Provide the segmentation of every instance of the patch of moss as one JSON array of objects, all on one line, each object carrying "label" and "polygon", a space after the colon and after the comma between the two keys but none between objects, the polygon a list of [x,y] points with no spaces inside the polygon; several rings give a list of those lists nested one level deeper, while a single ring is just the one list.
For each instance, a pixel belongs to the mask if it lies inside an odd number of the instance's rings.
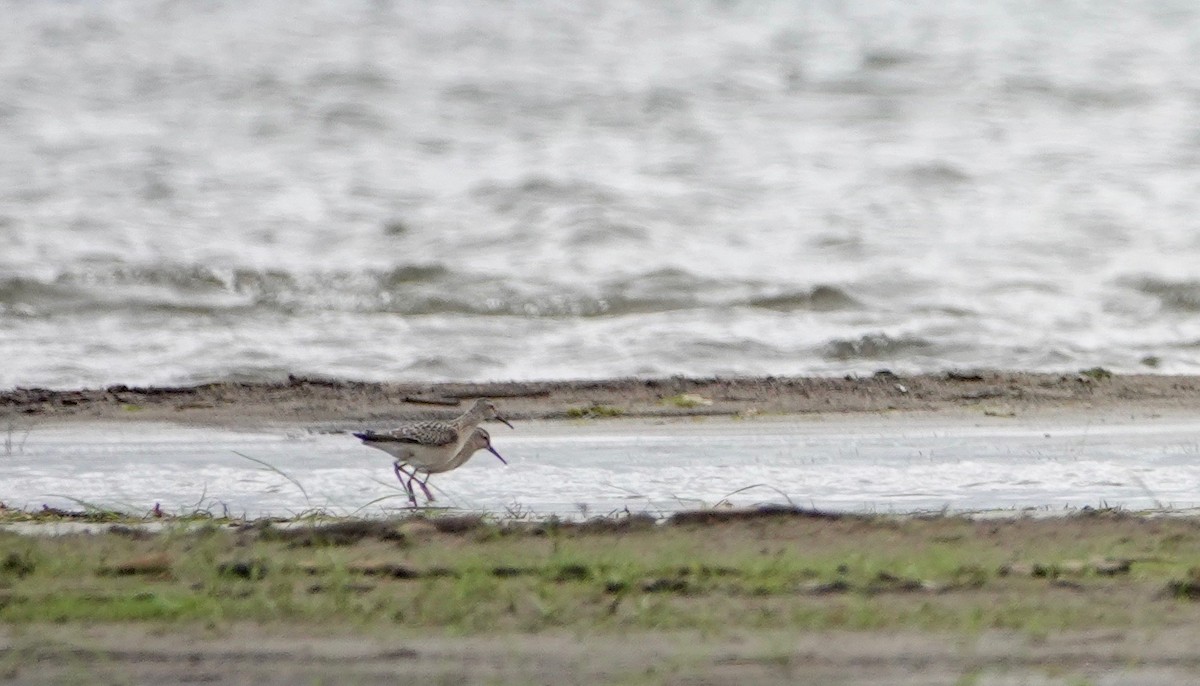
[{"label": "patch of moss", "polygon": [[682,393],[662,399],[662,404],[687,409],[704,406],[711,406],[714,401],[696,394],[686,393]]},{"label": "patch of moss", "polygon": [[1113,376],[1112,372],[1102,367],[1097,366],[1092,368],[1086,369],[1079,372],[1081,376],[1097,381],[1105,380],[1109,379]]},{"label": "patch of moss", "polygon": [[600,404],[592,404],[591,406],[571,408],[566,411],[567,417],[572,418],[618,417],[626,414],[623,409],[618,407]]}]

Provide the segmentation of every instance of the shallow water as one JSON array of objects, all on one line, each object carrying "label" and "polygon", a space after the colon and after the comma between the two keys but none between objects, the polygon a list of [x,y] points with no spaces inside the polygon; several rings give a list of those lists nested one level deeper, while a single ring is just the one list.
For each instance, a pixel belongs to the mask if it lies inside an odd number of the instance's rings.
[{"label": "shallow water", "polygon": [[6,3],[0,46],[0,388],[167,384],[313,373],[372,380],[469,380],[660,375],[837,373],[889,367],[906,372],[961,366],[1072,370],[1099,364],[1116,369],[1200,372],[1200,140],[1193,117],[1200,86],[1200,4],[1183,0],[1077,3],[759,1],[653,3],[625,0],[587,5],[551,0],[515,3],[276,0],[242,3],[108,0]]},{"label": "shallow water", "polygon": [[[437,505],[498,514],[580,516],[629,511],[658,514],[728,503],[737,506],[782,503],[848,512],[1011,511],[1029,508],[1049,514],[1090,506],[1189,509],[1200,505],[1200,423],[1158,420],[1133,423],[1052,422],[1043,424],[952,421],[845,420],[749,421],[708,420],[675,422],[523,423],[516,432],[497,426],[493,443],[511,463],[506,467],[485,451],[458,471],[433,477]],[[77,509],[82,502],[142,514],[158,503],[171,514],[201,508],[221,515],[288,516],[319,508],[338,514],[378,515],[404,507],[387,456],[344,434],[317,434],[299,430],[237,432],[148,424],[43,427],[15,437],[11,454],[1,455],[0,501],[11,507],[36,508],[43,504]]]}]

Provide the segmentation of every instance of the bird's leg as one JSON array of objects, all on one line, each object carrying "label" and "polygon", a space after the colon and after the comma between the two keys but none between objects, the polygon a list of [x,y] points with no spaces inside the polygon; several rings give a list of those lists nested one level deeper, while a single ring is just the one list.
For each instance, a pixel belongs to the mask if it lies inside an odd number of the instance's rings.
[{"label": "bird's leg", "polygon": [[394,471],[400,483],[405,488],[406,492],[411,490],[405,480],[405,476],[409,475],[403,468],[400,462],[398,461],[394,463]]},{"label": "bird's leg", "polygon": [[435,498],[428,488],[427,489],[426,483],[430,477],[428,475],[424,481],[417,478],[414,470],[414,479],[418,485],[419,485],[429,501],[437,500]]},{"label": "bird's leg", "polygon": [[[415,475],[410,475],[401,465],[398,461],[394,463],[394,470],[412,505],[416,508],[417,504],[414,490],[413,489],[411,483]],[[410,477],[406,482],[405,476]]]}]

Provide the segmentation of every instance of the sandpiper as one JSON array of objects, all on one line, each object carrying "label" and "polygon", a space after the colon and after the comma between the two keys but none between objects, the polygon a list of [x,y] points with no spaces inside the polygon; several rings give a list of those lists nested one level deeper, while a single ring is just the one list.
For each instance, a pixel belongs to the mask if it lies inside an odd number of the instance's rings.
[{"label": "sandpiper", "polygon": [[[366,445],[383,451],[395,457],[394,470],[415,505],[415,496],[411,488],[411,482],[415,479],[429,499],[434,500],[432,495],[421,480],[415,478],[416,470],[424,471],[427,465],[437,465],[448,464],[455,460],[466,444],[473,439],[473,432],[480,423],[488,419],[495,419],[512,428],[511,424],[499,414],[494,404],[489,400],[480,398],[462,415],[450,421],[425,421],[404,425],[389,431],[380,433],[369,431],[352,434]],[[404,465],[411,465],[412,473],[404,469]]]},{"label": "sandpiper", "polygon": [[[413,505],[416,506],[416,496],[411,484],[415,481],[419,485],[429,501],[436,500],[426,486],[432,474],[448,472],[458,468],[467,462],[478,450],[485,449],[494,455],[503,463],[507,465],[507,460],[491,445],[490,434],[481,427],[476,427],[466,443],[451,459],[435,464],[419,464],[414,460],[410,460],[406,465],[412,470],[407,485],[401,478],[401,482],[405,488]],[[402,465],[397,464],[398,475],[404,471]],[[417,475],[422,471],[427,475],[423,480]]]}]

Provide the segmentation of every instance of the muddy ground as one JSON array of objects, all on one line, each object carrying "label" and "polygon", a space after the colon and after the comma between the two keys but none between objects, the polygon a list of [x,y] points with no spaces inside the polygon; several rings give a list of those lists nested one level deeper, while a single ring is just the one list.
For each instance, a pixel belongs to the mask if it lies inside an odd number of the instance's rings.
[{"label": "muddy ground", "polygon": [[68,683],[165,685],[186,683],[285,686],[297,684],[416,684],[562,684],[781,685],[804,684],[844,686],[1143,686],[1196,683],[1200,672],[1193,629],[1149,633],[1133,631],[1073,632],[1035,640],[1003,631],[965,637],[916,633],[808,632],[747,632],[721,639],[690,634],[656,634],[600,637],[569,635],[410,638],[352,635],[317,635],[294,627],[245,625],[213,631],[198,628],[166,633],[157,627],[105,625],[0,632],[0,683],[27,686]]},{"label": "muddy ground", "polygon": [[659,416],[927,411],[955,412],[970,408],[1003,415],[1061,410],[1082,411],[1185,411],[1200,407],[1200,376],[1112,375],[1100,369],[1068,374],[974,371],[902,376],[883,371],[864,377],[826,378],[805,377],[617,379],[590,381],[456,383],[433,384],[375,383],[296,377],[277,383],[217,383],[189,387],[133,388],[124,386],[74,391],[19,389],[0,392],[0,417],[11,421],[138,419],[232,426],[274,423],[353,423],[451,416],[461,412],[469,398],[495,398],[505,414],[516,419],[556,419],[583,416]]}]

